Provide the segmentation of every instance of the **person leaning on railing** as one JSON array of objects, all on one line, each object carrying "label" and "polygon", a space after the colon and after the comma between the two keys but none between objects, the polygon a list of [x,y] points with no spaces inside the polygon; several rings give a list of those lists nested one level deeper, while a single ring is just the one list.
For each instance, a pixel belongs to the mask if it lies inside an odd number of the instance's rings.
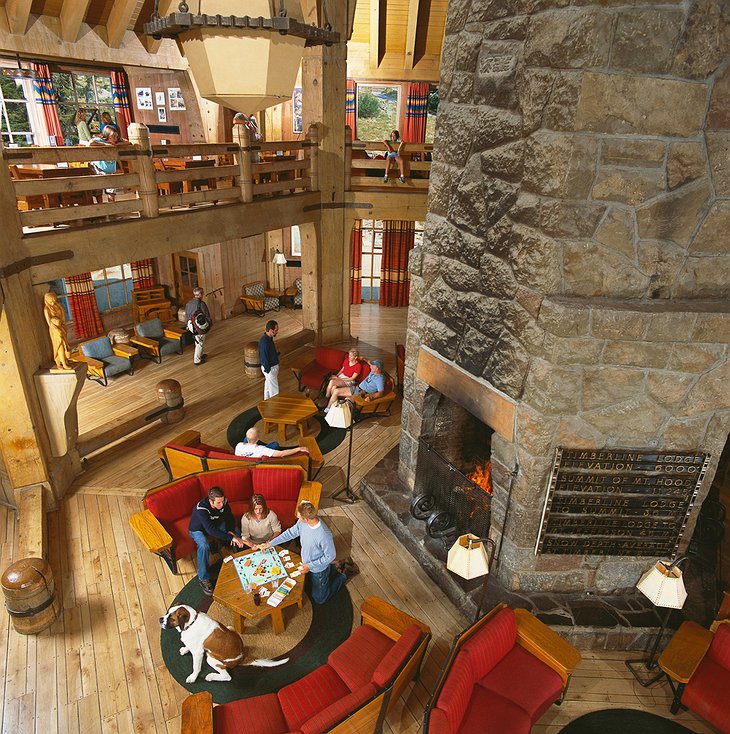
[{"label": "person leaning on railing", "polygon": [[[98,146],[117,146],[121,141],[119,132],[115,125],[106,125],[99,135],[95,135],[89,142],[89,147]],[[99,161],[91,161],[91,166],[98,175],[109,175],[117,173],[117,160],[101,160]],[[122,189],[109,188],[104,190],[108,196],[110,201],[114,201],[117,194],[121,193]]]}]

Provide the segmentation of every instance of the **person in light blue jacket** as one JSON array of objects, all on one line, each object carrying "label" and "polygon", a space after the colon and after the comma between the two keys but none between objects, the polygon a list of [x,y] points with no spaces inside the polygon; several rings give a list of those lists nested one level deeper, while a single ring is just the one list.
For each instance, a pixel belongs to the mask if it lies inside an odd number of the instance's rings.
[{"label": "person in light blue jacket", "polygon": [[308,574],[307,581],[310,586],[311,601],[316,604],[324,604],[335,595],[349,578],[358,572],[357,567],[352,563],[345,567],[345,572],[338,570],[333,564],[336,554],[332,533],[318,517],[317,510],[313,504],[305,500],[297,507],[297,523],[268,542],[257,546],[262,550],[298,538],[301,543],[302,571]]}]

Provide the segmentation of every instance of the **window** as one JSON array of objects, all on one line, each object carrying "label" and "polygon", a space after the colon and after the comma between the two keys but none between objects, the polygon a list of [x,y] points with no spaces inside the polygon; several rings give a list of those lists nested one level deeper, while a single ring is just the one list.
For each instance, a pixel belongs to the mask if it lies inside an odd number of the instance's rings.
[{"label": "window", "polygon": [[71,314],[68,302],[65,280],[61,278],[53,281],[49,282],[49,290],[57,294],[59,304],[62,306],[67,323],[71,321]]},{"label": "window", "polygon": [[3,144],[7,146],[29,146],[34,144],[35,140],[26,92],[30,95],[31,83],[26,81],[0,76],[0,131]]},{"label": "window", "polygon": [[91,275],[98,309],[102,312],[123,306],[132,302],[131,293],[133,289],[133,281],[131,268],[129,264],[125,264],[92,271]]},{"label": "window", "polygon": [[89,72],[54,72],[51,76],[56,97],[58,101],[58,112],[66,144],[78,144],[79,140],[76,124],[76,114],[81,111],[87,118],[96,113],[89,125],[92,135],[99,132],[99,117],[102,112],[108,112],[116,122],[112,99],[111,75]]},{"label": "window", "polygon": [[438,87],[430,86],[427,107],[427,116],[425,138],[425,143],[433,143],[435,130],[436,118],[439,102],[439,94]]},{"label": "window", "polygon": [[357,137],[361,140],[374,141],[387,139],[392,130],[397,129],[400,87],[394,86],[357,84]]},{"label": "window", "polygon": [[[362,264],[361,268],[362,302],[379,302],[380,284],[383,249],[383,228],[384,222],[380,220],[361,220],[362,238]],[[414,246],[419,246],[423,243],[424,221],[415,221],[414,226]]]}]

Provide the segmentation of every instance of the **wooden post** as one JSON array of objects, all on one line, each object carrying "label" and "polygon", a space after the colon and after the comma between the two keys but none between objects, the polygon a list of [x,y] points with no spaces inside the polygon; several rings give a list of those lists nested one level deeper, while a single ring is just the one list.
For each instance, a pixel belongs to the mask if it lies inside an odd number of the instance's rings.
[{"label": "wooden post", "polygon": [[344,187],[344,191],[351,191],[352,150],[353,138],[352,128],[349,125],[345,125],[345,152]]},{"label": "wooden post", "polygon": [[145,217],[152,218],[159,216],[159,208],[156,176],[151,154],[151,146],[149,136],[149,131],[146,125],[139,123],[131,123],[128,127],[129,140],[134,145],[139,146],[140,151],[135,160],[135,166],[139,176],[139,196],[142,202],[142,211]]},{"label": "wooden post", "polygon": [[239,176],[239,185],[241,189],[242,200],[247,203],[253,201],[253,181],[252,160],[250,148],[250,133],[246,126],[242,124],[237,124],[233,126],[233,135],[234,143],[238,143],[239,149],[237,155],[240,173]]},{"label": "wooden post", "polygon": [[308,150],[310,169],[310,182],[309,191],[319,191],[318,167],[318,152],[319,138],[317,126],[315,124],[311,124],[308,129],[308,135],[310,146]]}]

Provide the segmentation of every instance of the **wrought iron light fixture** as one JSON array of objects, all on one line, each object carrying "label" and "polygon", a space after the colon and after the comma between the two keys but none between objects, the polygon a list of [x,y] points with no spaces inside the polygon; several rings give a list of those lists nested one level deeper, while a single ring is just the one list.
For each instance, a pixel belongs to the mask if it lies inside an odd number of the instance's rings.
[{"label": "wrought iron light fixture", "polygon": [[17,64],[17,68],[3,68],[1,72],[3,76],[19,80],[34,80],[38,78],[34,70],[30,68],[23,68],[21,65],[21,60],[19,54],[16,54]]},{"label": "wrought iron light fixture", "polygon": [[[158,15],[158,0],[155,1],[152,19],[144,25],[144,33],[155,38],[168,37],[176,39],[183,55],[187,58],[202,96],[236,110],[250,114],[290,99],[305,46],[340,43],[340,34],[332,31],[328,24],[322,27],[305,24],[299,0],[278,0],[279,8],[277,16],[273,0],[206,0],[207,13],[200,13],[203,0],[199,0],[197,15],[188,11],[190,6],[183,0],[178,7],[178,11],[164,17]],[[238,16],[230,13],[240,10],[244,6],[252,15]]]}]

